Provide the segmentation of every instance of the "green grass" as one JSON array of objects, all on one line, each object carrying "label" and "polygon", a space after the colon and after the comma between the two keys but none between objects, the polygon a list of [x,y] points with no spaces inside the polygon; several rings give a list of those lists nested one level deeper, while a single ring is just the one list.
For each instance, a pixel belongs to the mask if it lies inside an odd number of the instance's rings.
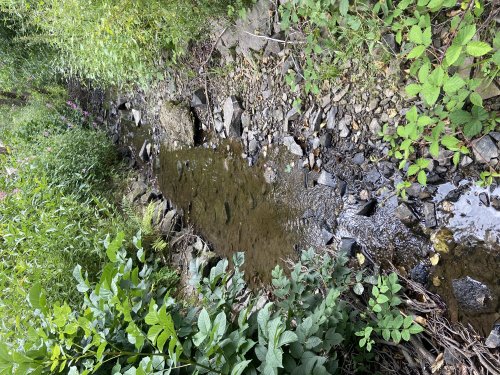
[{"label": "green grass", "polygon": [[24,331],[17,323],[31,313],[26,304],[27,293],[35,282],[39,282],[47,291],[48,301],[65,300],[76,304],[80,297],[74,285],[72,271],[76,264],[80,264],[89,271],[89,279],[96,279],[105,258],[102,243],[107,234],[123,230],[132,234],[131,222],[118,214],[110,193],[104,194],[116,180],[123,179],[112,145],[103,132],[92,128],[81,112],[58,102],[47,103],[35,97],[25,107],[0,107],[0,131],[2,142],[10,147],[10,154],[0,156],[0,255],[0,317],[4,331],[12,333]]}]

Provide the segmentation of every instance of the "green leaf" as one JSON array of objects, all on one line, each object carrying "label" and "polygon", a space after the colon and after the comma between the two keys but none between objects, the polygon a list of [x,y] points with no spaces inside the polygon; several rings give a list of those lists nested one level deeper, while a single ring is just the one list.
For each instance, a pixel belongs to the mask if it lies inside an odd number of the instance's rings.
[{"label": "green leaf", "polygon": [[212,325],[211,322],[210,317],[206,309],[204,308],[200,313],[199,317],[198,318],[198,328],[200,332],[207,335],[210,333]]},{"label": "green leaf", "polygon": [[410,339],[410,333],[408,329],[404,329],[403,331],[402,329],[401,336],[404,341],[409,341]]},{"label": "green leaf", "polygon": [[431,0],[427,5],[428,8],[434,12],[438,10],[442,5],[444,1],[445,0]]},{"label": "green leaf", "polygon": [[454,124],[459,125],[465,124],[471,121],[472,120],[472,116],[469,112],[459,109],[461,110],[456,110],[449,114],[450,121]]},{"label": "green leaf", "polygon": [[147,337],[151,342],[155,343],[158,336],[163,329],[162,327],[158,325],[153,325],[155,326],[151,326],[149,330],[148,329]]},{"label": "green leaf", "polygon": [[413,322],[413,318],[410,316],[408,316],[404,318],[403,324],[403,328],[407,329],[408,328],[410,327]]},{"label": "green leaf", "polygon": [[159,335],[159,336],[156,344],[161,353],[162,351],[163,353],[164,346],[166,342],[170,336],[168,332],[164,331]]},{"label": "green leaf", "polygon": [[462,51],[462,46],[458,45],[451,45],[447,50],[445,56],[445,62],[448,66],[452,66],[452,64],[456,62],[460,55]]},{"label": "green leaf", "polygon": [[29,302],[32,308],[37,309],[38,309],[43,312],[46,310],[46,298],[40,283],[34,283],[29,292],[28,299]]},{"label": "green leaf", "polygon": [[467,53],[475,57],[479,57],[484,55],[491,51],[493,49],[492,48],[488,43],[480,41],[474,41],[467,44],[466,49]]},{"label": "green leaf", "polygon": [[382,311],[382,309],[380,305],[379,304],[375,304],[377,305],[374,305],[372,309],[373,309],[373,311],[377,313]]},{"label": "green leaf", "polygon": [[432,119],[428,116],[420,116],[417,122],[418,126],[424,126],[428,125],[432,123]]},{"label": "green leaf", "polygon": [[422,44],[423,44],[428,47],[429,46],[431,45],[432,41],[432,34],[431,27],[429,26],[423,31],[422,38]]},{"label": "green leaf", "polygon": [[420,27],[416,25],[414,25],[410,30],[409,34],[408,35],[409,40],[414,43],[419,45],[424,44],[423,41],[423,33]]},{"label": "green leaf", "polygon": [[456,74],[447,79],[443,86],[443,90],[447,93],[450,94],[455,92],[461,88],[465,85],[465,81],[457,74]]},{"label": "green leaf", "polygon": [[445,75],[443,68],[441,66],[437,66],[432,72],[429,76],[429,82],[435,86],[442,86],[443,84],[444,79]]},{"label": "green leaf", "polygon": [[107,246],[106,253],[109,259],[114,264],[117,260],[117,253],[119,249],[120,249],[125,238],[125,233],[122,231],[117,234],[117,235],[115,239]]},{"label": "green leaf", "polygon": [[400,334],[399,330],[392,330],[391,335],[391,336],[393,340],[396,344],[400,342],[401,340],[401,332]]},{"label": "green leaf", "polygon": [[232,369],[231,371],[231,375],[242,375],[244,371],[248,366],[251,362],[251,360],[246,360],[236,364]]},{"label": "green leaf", "polygon": [[388,302],[389,300],[389,298],[384,294],[380,294],[377,298],[377,302],[378,304],[382,304]]},{"label": "green leaf", "polygon": [[409,332],[412,334],[417,334],[424,331],[423,327],[416,323],[415,323],[409,328]]},{"label": "green leaf", "polygon": [[439,154],[439,142],[437,141],[435,141],[431,143],[429,150],[430,154],[435,158],[438,158]]},{"label": "green leaf", "polygon": [[319,337],[315,336],[311,336],[306,340],[305,345],[306,349],[312,349],[321,344],[322,342],[322,341]]},{"label": "green leaf", "polygon": [[460,140],[455,137],[451,135],[444,135],[441,140],[441,144],[448,149],[452,150],[455,149],[460,142]]},{"label": "green leaf", "polygon": [[417,58],[421,56],[425,51],[426,50],[426,46],[422,45],[418,45],[411,50],[407,57],[408,59]]},{"label": "green leaf", "polygon": [[342,16],[346,16],[348,12],[349,2],[349,0],[341,0],[339,5],[339,9],[340,13]]},{"label": "green leaf", "polygon": [[475,34],[476,30],[476,26],[477,25],[473,24],[472,25],[468,25],[463,27],[458,31],[456,36],[454,40],[453,39],[453,44],[464,46],[465,45],[470,41]]},{"label": "green leaf", "polygon": [[411,176],[416,174],[420,169],[419,165],[413,164],[408,168],[408,173],[407,171],[408,176]]},{"label": "green leaf", "polygon": [[440,92],[440,88],[436,86],[434,86],[430,84],[424,84],[422,89],[421,94],[428,105],[431,106],[435,104],[439,96]]},{"label": "green leaf", "polygon": [[426,186],[427,181],[427,177],[425,172],[424,170],[420,170],[419,174],[418,172],[417,180],[421,185]]},{"label": "green leaf", "polygon": [[460,151],[459,153],[458,151],[454,153],[453,160],[453,164],[457,167],[460,160]]},{"label": "green leaf", "polygon": [[477,105],[475,106],[483,107],[483,102],[482,97],[476,92],[472,92],[474,93],[471,93],[469,98],[472,104]]},{"label": "green leaf", "polygon": [[475,119],[470,122],[464,125],[464,135],[469,138],[471,138],[481,133],[482,129],[482,124],[480,120]]},{"label": "green leaf", "polygon": [[383,329],[382,331],[382,335],[384,339],[384,340],[389,341],[390,339],[390,330],[388,329]]},{"label": "green leaf", "polygon": [[409,97],[413,97],[417,95],[420,91],[421,89],[421,85],[417,84],[410,84],[404,88],[407,94]]},{"label": "green leaf", "polygon": [[418,78],[421,83],[426,83],[430,72],[430,63],[428,62],[426,62],[419,68],[418,73]]},{"label": "green leaf", "polygon": [[81,266],[78,264],[74,269],[72,274],[75,279],[78,283],[77,288],[78,291],[83,293],[89,290],[90,288],[88,281],[84,280],[82,275]]},{"label": "green leaf", "polygon": [[413,106],[405,115],[407,120],[412,123],[417,121],[418,114],[416,106]]},{"label": "green leaf", "polygon": [[298,341],[298,339],[297,335],[293,332],[289,331],[284,331],[280,337],[278,345],[280,347]]}]

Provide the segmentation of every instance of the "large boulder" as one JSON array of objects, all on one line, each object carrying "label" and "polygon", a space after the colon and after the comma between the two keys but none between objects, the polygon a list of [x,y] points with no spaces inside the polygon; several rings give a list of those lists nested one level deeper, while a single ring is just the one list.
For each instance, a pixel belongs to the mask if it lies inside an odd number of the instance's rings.
[{"label": "large boulder", "polygon": [[162,132],[162,144],[169,150],[176,150],[184,148],[188,148],[194,146],[194,137],[195,129],[194,120],[190,110],[188,107],[170,102],[164,102],[160,109],[159,118],[160,127]]}]

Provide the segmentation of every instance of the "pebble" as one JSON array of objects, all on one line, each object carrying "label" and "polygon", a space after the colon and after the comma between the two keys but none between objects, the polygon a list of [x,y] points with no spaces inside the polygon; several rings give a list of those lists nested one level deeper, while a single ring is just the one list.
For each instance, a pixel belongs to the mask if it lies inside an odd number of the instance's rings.
[{"label": "pebble", "polygon": [[320,184],[331,187],[335,187],[336,186],[336,182],[334,176],[330,173],[326,171],[323,170],[318,178],[317,183]]},{"label": "pebble", "polygon": [[360,153],[355,154],[352,160],[353,163],[357,165],[359,165],[363,164],[365,160],[364,155],[361,151]]},{"label": "pebble", "polygon": [[296,143],[294,138],[292,136],[288,136],[283,138],[283,143],[288,149],[292,154],[302,157],[303,155],[303,151],[299,144]]},{"label": "pebble", "polygon": [[473,142],[472,148],[477,161],[480,163],[488,163],[492,162],[492,159],[498,159],[499,153],[495,143],[492,138],[487,135]]}]

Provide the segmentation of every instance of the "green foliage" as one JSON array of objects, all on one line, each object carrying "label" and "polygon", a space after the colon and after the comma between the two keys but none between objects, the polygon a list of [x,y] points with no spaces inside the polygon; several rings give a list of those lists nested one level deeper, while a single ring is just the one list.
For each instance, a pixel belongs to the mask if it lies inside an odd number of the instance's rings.
[{"label": "green foliage", "polygon": [[[73,272],[79,290],[84,296],[82,305],[76,311],[66,304],[47,305],[44,290],[37,284],[30,291],[29,301],[35,311],[36,319],[22,345],[13,347],[1,343],[0,367],[21,374],[64,371],[70,374],[110,373],[115,374],[159,374],[180,369],[182,373],[238,374],[249,373],[326,374],[339,372],[341,344],[347,347],[353,342],[360,342],[357,351],[372,350],[373,337],[398,343],[423,330],[411,318],[402,316],[397,307],[401,302],[397,296],[400,287],[395,274],[379,277],[366,311],[359,311],[343,300],[350,291],[351,271],[345,267],[346,259],[334,260],[327,255],[320,256],[311,250],[304,253],[288,278],[278,266],[273,272],[273,301],[261,302],[261,296],[246,292],[242,269],[243,253],[234,254],[232,272],[228,268],[228,261],[224,259],[211,269],[208,277],[202,277],[202,271],[193,262],[194,282],[200,295],[200,306],[187,306],[175,301],[165,288],[155,288],[152,279],[155,267],[149,265],[155,254],[147,254],[143,261],[134,262],[124,247],[124,233],[119,233],[115,239],[104,241],[109,262],[104,266],[99,282],[93,286],[78,265]],[[138,253],[144,251],[139,234],[134,241]]]},{"label": "green foliage", "polygon": [[[495,112],[489,113],[483,106],[483,100],[477,89],[492,82],[499,74],[500,37],[494,33],[494,25],[488,25],[485,20],[491,21],[492,17],[485,16],[486,1],[463,2],[459,12],[448,12],[457,5],[455,1],[404,0],[399,2],[380,0],[373,6],[367,1],[360,1],[350,5],[348,1],[292,1],[280,5],[284,29],[299,28],[307,34],[305,53],[307,57],[304,68],[304,93],[318,94],[320,90],[316,64],[334,52],[345,59],[353,58],[353,46],[367,49],[370,54],[375,44],[379,42],[381,33],[388,29],[395,34],[395,40],[401,47],[401,58],[410,64],[410,76],[414,79],[404,88],[409,99],[419,96],[424,106],[413,106],[406,116],[407,122],[391,130],[387,123],[380,134],[392,147],[390,154],[400,160],[400,169],[407,168],[407,176],[425,185],[427,180],[425,171],[429,157],[437,159],[441,149],[454,151],[453,163],[458,166],[461,155],[469,154],[468,141],[498,127],[498,118]],[[433,45],[433,39],[441,38],[444,24],[447,29],[447,41],[440,50]],[[294,73],[290,72],[285,79],[295,93],[299,88]],[[457,72],[458,66],[462,69],[472,68],[477,73],[471,78]],[[333,45],[331,39],[342,42]]]},{"label": "green foliage", "polygon": [[[104,163],[113,154],[111,145],[102,132],[86,127],[83,114],[75,115],[75,110],[63,103],[46,105],[43,100],[35,98],[24,107],[0,108],[0,132],[4,143],[10,146],[10,154],[0,156],[0,213],[0,253],[2,260],[0,267],[0,314],[2,321],[2,334],[23,335],[25,327],[22,322],[28,322],[32,313],[24,301],[32,284],[37,283],[47,290],[48,303],[64,298],[72,305],[78,304],[79,297],[72,282],[71,272],[75,264],[80,263],[88,270],[93,280],[101,268],[105,258],[100,245],[102,239],[109,232],[128,228],[127,222],[117,214],[108,194],[101,193],[109,188],[116,166]],[[82,168],[88,168],[87,174],[82,172]]]},{"label": "green foliage", "polygon": [[106,85],[147,84],[152,80],[163,77],[162,62],[175,62],[184,55],[189,42],[193,39],[199,37],[214,16],[225,14],[228,5],[239,11],[243,5],[241,0],[235,1],[222,1],[198,0],[194,1],[174,0],[166,2],[155,0],[108,0],[104,1],[76,0],[61,1],[51,0],[36,2],[21,0],[11,0],[0,4],[0,10],[7,19],[16,21],[19,25],[15,30],[17,38],[26,43],[48,47],[57,52],[49,68],[51,72],[59,71],[65,74],[90,79]]}]

